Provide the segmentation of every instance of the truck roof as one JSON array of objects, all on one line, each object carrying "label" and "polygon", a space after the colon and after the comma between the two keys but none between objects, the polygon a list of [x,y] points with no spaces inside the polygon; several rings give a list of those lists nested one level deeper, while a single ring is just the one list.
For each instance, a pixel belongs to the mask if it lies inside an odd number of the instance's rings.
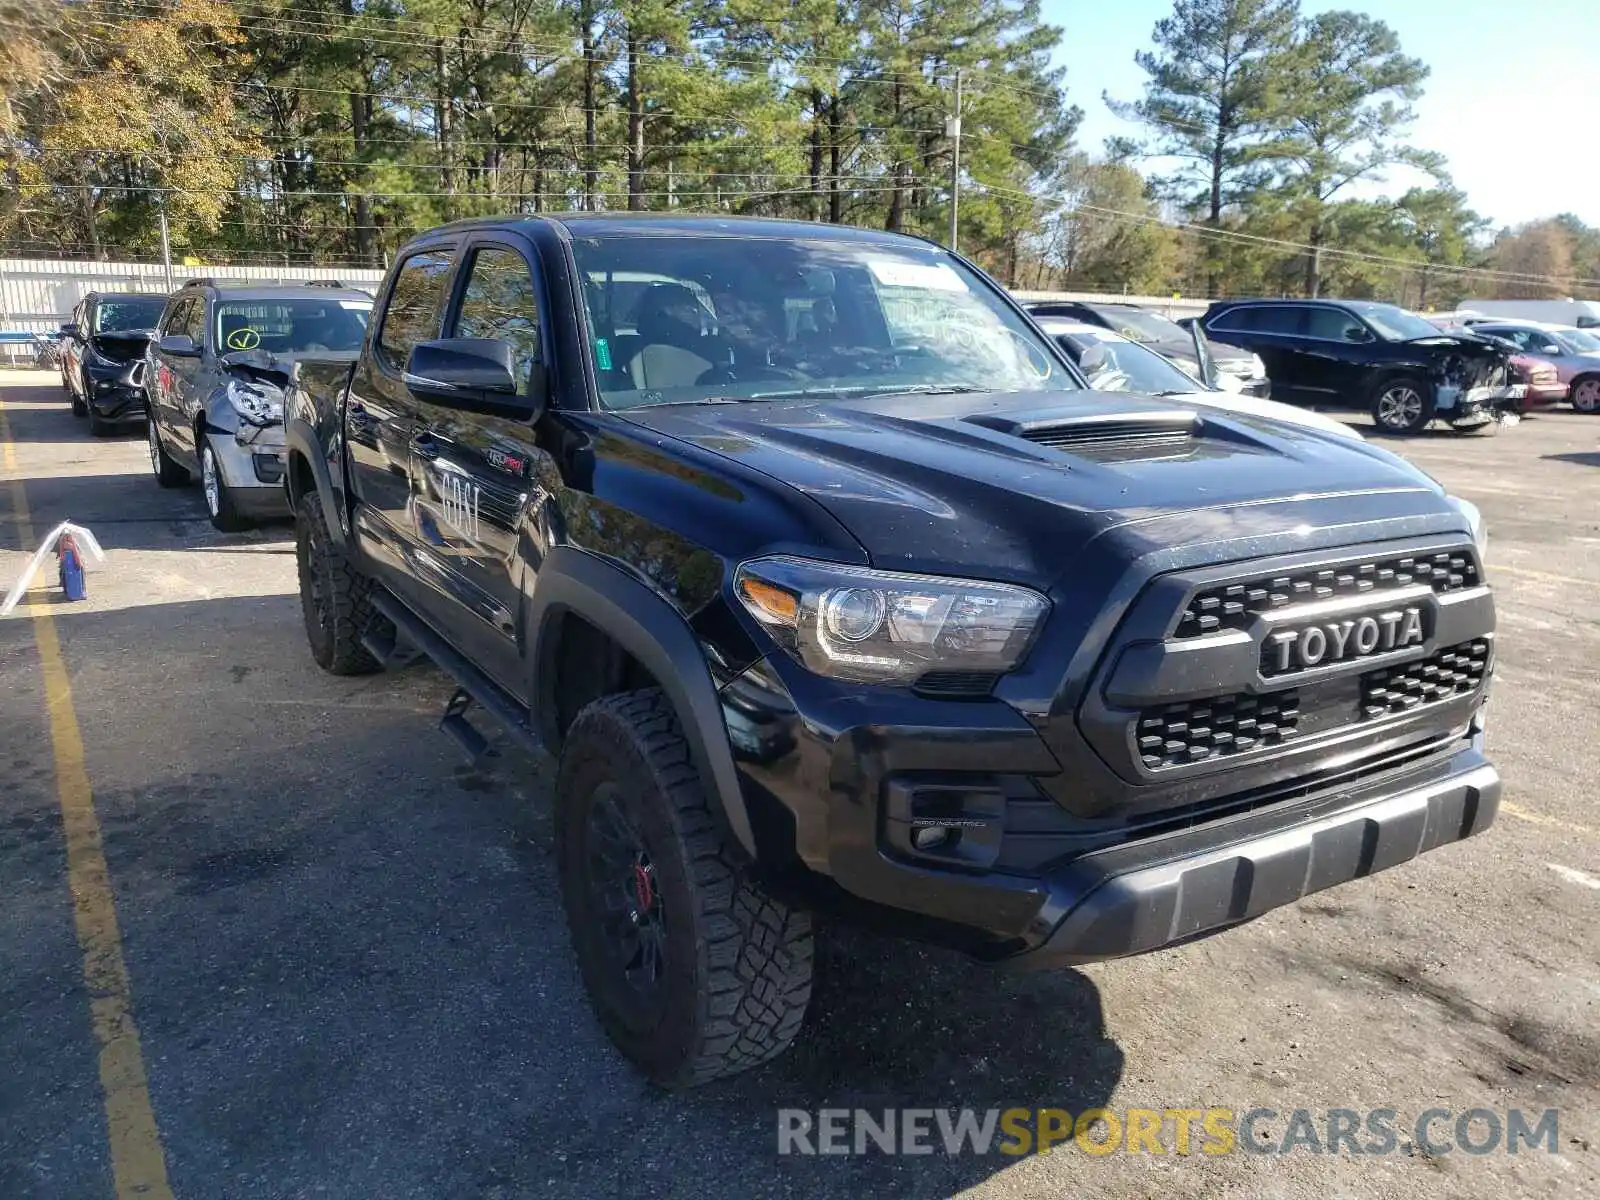
[{"label": "truck roof", "polygon": [[469,218],[436,227],[420,237],[479,229],[503,229],[547,223],[561,225],[574,237],[631,235],[642,236],[796,237],[876,244],[934,243],[918,236],[818,222],[751,217],[649,213],[565,213]]}]

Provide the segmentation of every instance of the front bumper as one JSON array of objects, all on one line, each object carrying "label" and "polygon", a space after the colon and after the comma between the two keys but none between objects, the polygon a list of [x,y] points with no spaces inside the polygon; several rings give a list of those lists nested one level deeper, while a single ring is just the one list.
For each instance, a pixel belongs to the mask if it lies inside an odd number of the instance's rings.
[{"label": "front bumper", "polygon": [[244,514],[260,519],[291,515],[283,482],[285,457],[282,428],[278,426],[262,430],[250,441],[242,443],[234,433],[214,432],[209,437],[220,471],[234,503]]},{"label": "front bumper", "polygon": [[1569,390],[1568,385],[1559,383],[1525,385],[1525,394],[1517,405],[1517,410],[1521,413],[1547,411],[1554,408],[1568,398]]},{"label": "front bumper", "polygon": [[1021,958],[1030,965],[1059,966],[1143,953],[1224,929],[1324,889],[1398,865],[1438,847],[1483,832],[1497,815],[1502,784],[1494,767],[1474,748],[1465,748],[1422,777],[1375,782],[1352,792],[1339,791],[1310,806],[1294,805],[1291,814],[1265,811],[1084,857],[1050,881],[1050,898],[1039,914],[1049,936]]},{"label": "front bumper", "polygon": [[[793,675],[780,681],[769,660],[723,687],[723,708],[745,797],[758,828],[784,831],[760,852],[764,861],[794,854],[809,872],[835,884],[821,893],[882,928],[959,948],[982,958],[1048,966],[1134,955],[1225,928],[1320,890],[1373,873],[1487,828],[1497,811],[1500,781],[1469,730],[1389,753],[1380,759],[1135,819],[1084,819],[1068,812],[1039,786],[1061,768],[1027,721],[1001,701],[901,701],[899,711],[813,699]],[[918,845],[918,831],[933,825],[959,832],[930,850]]]},{"label": "front bumper", "polygon": [[1493,387],[1474,387],[1463,392],[1441,386],[1436,392],[1436,415],[1451,425],[1461,427],[1474,427],[1498,420],[1502,413],[1519,411],[1527,392],[1526,385],[1520,383]]}]

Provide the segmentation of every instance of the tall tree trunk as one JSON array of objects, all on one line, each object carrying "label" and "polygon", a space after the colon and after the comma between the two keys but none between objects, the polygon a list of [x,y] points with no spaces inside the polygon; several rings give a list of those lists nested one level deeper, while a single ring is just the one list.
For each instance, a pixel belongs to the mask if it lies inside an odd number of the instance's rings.
[{"label": "tall tree trunk", "polygon": [[[368,266],[374,261],[374,244],[370,198],[363,190],[355,194],[355,209],[357,252],[359,260]],[[371,95],[353,92],[349,95],[352,123],[352,135],[356,160],[363,161],[368,146],[368,132],[371,113]],[[364,86],[369,86],[370,73],[363,67],[361,77]]]},{"label": "tall tree trunk", "polygon": [[810,94],[812,113],[809,172],[810,196],[808,200],[808,215],[811,220],[817,220],[821,218],[823,200],[821,179],[823,168],[823,147],[824,99],[820,89],[813,87]]},{"label": "tall tree trunk", "polygon": [[1317,298],[1320,294],[1322,250],[1324,230],[1320,216],[1313,224],[1307,241],[1311,248],[1306,254],[1304,284],[1305,295],[1309,298]]},{"label": "tall tree trunk", "polygon": [[841,106],[839,93],[835,91],[829,98],[827,114],[829,170],[828,221],[835,224],[843,223],[843,194],[841,188],[842,148],[841,141],[842,133],[840,125]]},{"label": "tall tree trunk", "polygon": [[631,212],[645,209],[644,142],[644,125],[642,83],[640,76],[642,64],[642,40],[631,23],[626,38],[627,171],[628,177],[628,207]]},{"label": "tall tree trunk", "polygon": [[456,194],[456,176],[454,168],[452,126],[452,109],[448,65],[444,39],[434,39],[434,59],[436,76],[437,100],[435,117],[436,133],[441,166],[441,190],[452,196]]},{"label": "tall tree trunk", "polygon": [[583,59],[583,98],[585,118],[583,207],[589,211],[596,211],[597,170],[596,119],[595,109],[597,64],[594,25],[594,0],[582,0],[579,17]]},{"label": "tall tree trunk", "polygon": [[[888,231],[899,232],[903,229],[905,200],[904,189],[904,165],[897,147],[896,156],[891,168],[892,184],[891,200],[885,226]],[[898,134],[902,105],[902,86],[898,75],[892,87],[892,129]]]},{"label": "tall tree trunk", "polygon": [[106,255],[101,243],[97,227],[94,196],[92,187],[86,186],[79,191],[83,199],[83,208],[87,237],[94,260],[104,262]]}]

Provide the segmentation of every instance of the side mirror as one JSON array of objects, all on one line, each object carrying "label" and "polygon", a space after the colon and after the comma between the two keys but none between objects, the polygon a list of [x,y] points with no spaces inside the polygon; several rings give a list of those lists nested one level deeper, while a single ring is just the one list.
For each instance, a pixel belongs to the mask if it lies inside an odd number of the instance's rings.
[{"label": "side mirror", "polygon": [[1346,341],[1354,343],[1364,343],[1371,340],[1371,336],[1365,328],[1357,326],[1350,326],[1346,328],[1344,336]]},{"label": "side mirror", "polygon": [[172,357],[187,358],[199,357],[200,351],[188,334],[169,334],[160,338],[158,348],[160,352]]},{"label": "side mirror", "polygon": [[530,367],[527,395],[517,394],[517,363],[512,346],[497,339],[447,338],[421,342],[413,347],[402,378],[413,396],[444,407],[526,420],[536,419],[543,411],[547,397],[547,376],[541,364]]},{"label": "side mirror", "polygon": [[75,338],[79,336],[79,327],[77,323],[73,322],[67,322],[60,326],[60,334],[67,337]]}]

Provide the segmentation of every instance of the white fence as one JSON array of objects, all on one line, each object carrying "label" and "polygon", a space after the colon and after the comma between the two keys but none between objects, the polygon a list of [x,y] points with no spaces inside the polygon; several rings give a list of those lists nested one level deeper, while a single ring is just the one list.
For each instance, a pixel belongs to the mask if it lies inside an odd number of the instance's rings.
[{"label": "white fence", "polygon": [[[165,269],[161,264],[23,259],[0,259],[0,332],[49,332],[64,322],[80,300],[91,291],[120,291],[165,294],[170,290]],[[352,286],[374,290],[384,275],[381,269],[324,268],[300,266],[172,266],[172,288],[191,278],[250,280],[268,284],[336,278]]]}]

